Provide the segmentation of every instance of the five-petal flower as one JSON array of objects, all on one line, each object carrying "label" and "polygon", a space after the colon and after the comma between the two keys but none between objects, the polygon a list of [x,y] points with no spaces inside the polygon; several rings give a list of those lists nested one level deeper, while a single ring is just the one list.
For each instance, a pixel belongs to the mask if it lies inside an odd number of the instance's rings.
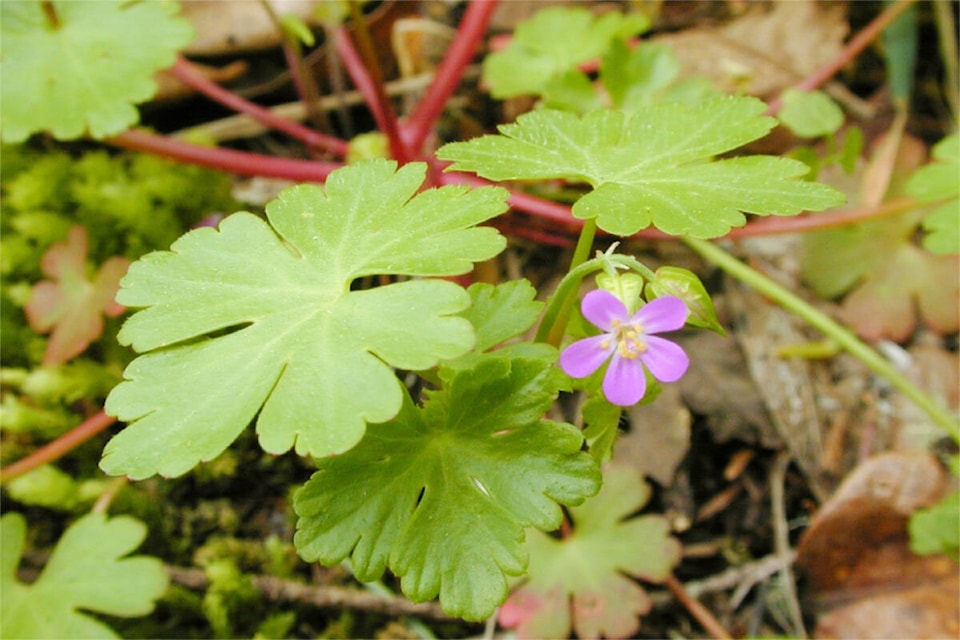
[{"label": "five-petal flower", "polygon": [[604,332],[599,335],[579,340],[566,348],[560,355],[560,366],[570,376],[580,378],[591,375],[609,359],[610,363],[602,384],[604,395],[611,403],[622,406],[630,406],[640,401],[646,392],[645,367],[660,382],[672,382],[678,380],[687,370],[689,359],[681,347],[670,341],[652,334],[681,329],[688,315],[688,308],[681,298],[666,296],[651,300],[631,316],[622,301],[608,291],[599,289],[590,292],[583,298],[581,309],[585,318]]}]

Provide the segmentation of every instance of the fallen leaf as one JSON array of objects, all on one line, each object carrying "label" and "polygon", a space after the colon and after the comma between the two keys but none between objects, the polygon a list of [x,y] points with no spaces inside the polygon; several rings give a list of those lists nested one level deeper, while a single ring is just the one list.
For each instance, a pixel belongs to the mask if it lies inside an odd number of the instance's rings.
[{"label": "fallen leaf", "polygon": [[745,15],[716,28],[690,29],[653,38],[656,42],[668,42],[681,60],[684,76],[705,76],[722,86],[732,89],[745,89],[751,95],[768,96],[781,91],[817,69],[839,52],[848,30],[844,8],[837,3],[806,1],[777,2],[755,7]]},{"label": "fallen leaf", "polygon": [[646,591],[629,577],[658,582],[665,580],[679,561],[681,549],[678,541],[671,537],[668,521],[659,515],[628,516],[646,504],[652,492],[636,469],[624,466],[608,466],[605,473],[605,482],[599,494],[580,505],[569,509],[573,526],[568,535],[558,539],[531,528],[527,533],[530,562],[526,581],[514,591],[500,609],[499,621],[502,626],[515,629],[518,638],[569,638],[571,629],[582,639],[632,637],[640,627],[639,617],[650,610],[652,602]]},{"label": "fallen leaf", "polygon": [[41,260],[41,271],[49,278],[34,285],[30,298],[24,308],[30,329],[38,333],[51,333],[42,362],[43,366],[57,366],[82,353],[103,331],[103,315],[116,318],[125,308],[114,301],[122,277],[130,264],[127,259],[119,257],[110,258],[104,263],[91,281],[87,277],[86,258],[88,247],[88,235],[84,226],[75,225],[70,230],[66,241],[54,243]]},{"label": "fallen leaf", "polygon": [[929,454],[901,452],[876,456],[855,469],[816,516],[799,543],[797,565],[806,578],[811,598],[818,615],[815,637],[832,638],[927,638],[956,637],[960,618],[960,578],[955,561],[944,555],[916,555],[910,551],[907,523],[913,511],[936,502],[947,489],[946,474],[935,458]]}]

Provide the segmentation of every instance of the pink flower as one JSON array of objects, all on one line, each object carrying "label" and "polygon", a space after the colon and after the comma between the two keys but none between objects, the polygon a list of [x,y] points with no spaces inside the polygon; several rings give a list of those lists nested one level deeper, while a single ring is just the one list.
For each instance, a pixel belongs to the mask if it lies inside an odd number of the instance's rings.
[{"label": "pink flower", "polygon": [[581,309],[585,318],[602,330],[602,334],[577,341],[568,346],[560,355],[560,366],[571,377],[582,378],[591,375],[609,359],[610,363],[603,380],[603,393],[611,403],[622,406],[633,406],[642,399],[646,391],[645,367],[660,382],[672,382],[681,378],[689,366],[689,358],[678,344],[651,334],[682,329],[688,314],[688,308],[682,300],[673,296],[659,297],[647,303],[630,317],[622,301],[606,290],[599,289],[590,292],[583,299]]}]

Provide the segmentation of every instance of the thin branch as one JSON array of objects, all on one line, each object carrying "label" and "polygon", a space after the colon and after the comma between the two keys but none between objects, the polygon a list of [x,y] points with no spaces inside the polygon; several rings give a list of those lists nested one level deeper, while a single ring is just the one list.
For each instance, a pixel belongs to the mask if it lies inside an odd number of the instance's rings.
[{"label": "thin branch", "polygon": [[[308,120],[317,128],[330,130],[329,122],[326,116],[326,112],[318,107],[320,92],[316,78],[310,71],[310,67],[306,60],[299,37],[290,33],[285,26],[282,18],[268,0],[260,0],[261,5],[281,37],[281,45],[288,68],[289,76],[306,111]],[[346,153],[346,149],[339,155],[343,157]]]},{"label": "thin branch", "polygon": [[334,31],[334,44],[344,66],[357,89],[363,96],[377,124],[379,131],[387,136],[393,158],[402,164],[408,161],[409,154],[400,136],[397,117],[380,78],[379,67],[374,60],[371,64],[372,68],[368,67],[361,53],[354,44],[345,27],[341,25]]},{"label": "thin branch", "polygon": [[[769,474],[771,507],[774,533],[774,547],[776,555],[786,558],[794,555],[789,543],[789,528],[786,517],[786,510],[784,494],[786,472],[791,460],[789,453],[782,450],[776,457]],[[796,635],[802,638],[808,637],[804,626],[803,619],[797,595],[795,577],[789,563],[785,563],[780,570],[782,585],[786,594],[791,623],[794,627],[790,631],[791,635]]]},{"label": "thin branch", "polygon": [[[436,601],[416,604],[403,597],[377,594],[369,590],[328,585],[313,585],[294,580],[284,579],[269,575],[255,575],[250,577],[253,584],[269,601],[289,602],[323,608],[348,608],[393,616],[406,615],[446,621],[456,619],[445,614]],[[200,569],[171,566],[167,565],[165,569],[173,581],[189,588],[198,590],[205,589],[209,583],[205,573]]]},{"label": "thin branch", "polygon": [[408,148],[414,154],[421,153],[424,142],[434,127],[448,99],[460,82],[465,70],[470,63],[486,31],[491,16],[497,5],[497,0],[470,1],[460,23],[457,33],[436,72],[435,79],[416,106],[407,121],[403,132]]},{"label": "thin branch", "polygon": [[338,162],[309,161],[283,158],[227,149],[207,147],[140,130],[129,130],[116,136],[103,139],[106,143],[129,150],[143,151],[185,162],[209,167],[242,175],[276,177],[301,182],[323,182],[330,173],[343,165]]},{"label": "thin branch", "polygon": [[732,640],[733,636],[729,632],[704,605],[690,595],[686,590],[684,585],[671,573],[664,584],[671,593],[690,613],[710,635],[718,640]]},{"label": "thin branch", "polygon": [[283,132],[302,142],[311,148],[330,151],[342,157],[346,155],[349,143],[339,138],[318,132],[295,121],[277,115],[274,111],[256,104],[224,88],[207,78],[183,57],[178,57],[170,71],[186,85],[227,107],[241,113],[245,113],[267,127]]},{"label": "thin branch", "polygon": [[0,483],[4,483],[48,463],[58,459],[81,445],[113,424],[117,419],[101,411],[87,419],[66,433],[30,454],[17,462],[0,469]]}]

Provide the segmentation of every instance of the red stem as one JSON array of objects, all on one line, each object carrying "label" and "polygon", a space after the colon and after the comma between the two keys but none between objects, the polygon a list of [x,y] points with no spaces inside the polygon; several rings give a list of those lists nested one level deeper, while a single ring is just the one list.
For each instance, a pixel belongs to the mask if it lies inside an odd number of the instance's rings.
[{"label": "red stem", "polygon": [[107,143],[130,150],[143,151],[185,162],[206,166],[243,175],[275,177],[302,182],[323,182],[330,173],[343,165],[338,162],[323,162],[281,158],[227,149],[207,147],[185,142],[174,138],[153,134],[140,130],[129,130],[116,136],[104,139]]},{"label": "red stem", "polygon": [[60,458],[107,428],[114,423],[117,419],[100,411],[61,436],[35,451],[26,457],[0,470],[0,482],[6,482],[48,463]]},{"label": "red stem", "polygon": [[845,226],[873,219],[901,214],[916,208],[921,204],[911,198],[900,198],[882,204],[815,214],[784,218],[774,217],[758,219],[743,227],[732,229],[724,238],[734,239],[755,236],[766,236],[787,233],[795,233],[815,231]]},{"label": "red stem", "polygon": [[345,27],[341,25],[335,31],[334,43],[341,60],[356,88],[361,93],[373,116],[381,133],[387,136],[391,152],[391,156],[401,164],[409,162],[409,153],[400,136],[397,118],[390,101],[384,90],[383,83],[377,80],[365,64],[361,55],[349,35]]},{"label": "red stem", "polygon": [[465,70],[471,61],[486,31],[491,16],[497,5],[497,0],[475,0],[469,3],[450,47],[436,72],[434,79],[408,119],[403,131],[405,141],[413,154],[421,153],[424,142],[434,127],[448,99],[459,84]]},{"label": "red stem", "polygon": [[[911,198],[900,198],[875,206],[869,206],[794,217],[771,217],[754,219],[745,226],[733,229],[723,237],[733,239],[745,237],[807,232],[845,226],[877,218],[901,214],[917,207],[919,203]],[[583,221],[573,217],[569,206],[544,199],[517,191],[510,190],[509,204],[516,209],[574,231],[582,227]],[[462,184],[474,187],[498,185],[471,174],[455,172],[440,174],[440,181],[444,184]],[[630,237],[649,240],[676,240],[675,236],[664,233],[654,228],[647,228]],[[923,203],[927,205],[936,203]]]},{"label": "red stem", "polygon": [[716,618],[707,608],[689,594],[684,586],[674,575],[670,574],[664,583],[673,596],[679,601],[712,637],[718,640],[732,640],[733,636]]},{"label": "red stem", "polygon": [[[891,23],[912,5],[917,0],[898,0],[896,3],[889,5],[872,21],[852,38],[833,59],[793,87],[802,90],[807,91],[817,88],[827,81],[848,64],[888,27]],[[778,96],[768,104],[767,115],[772,115],[778,112],[782,105],[782,97]]]},{"label": "red stem", "polygon": [[277,115],[270,110],[247,100],[211,81],[202,74],[185,58],[179,56],[170,71],[186,85],[235,111],[247,114],[265,126],[285,133],[302,142],[312,148],[331,151],[341,157],[347,155],[348,143],[340,138],[318,132],[297,122]]}]

